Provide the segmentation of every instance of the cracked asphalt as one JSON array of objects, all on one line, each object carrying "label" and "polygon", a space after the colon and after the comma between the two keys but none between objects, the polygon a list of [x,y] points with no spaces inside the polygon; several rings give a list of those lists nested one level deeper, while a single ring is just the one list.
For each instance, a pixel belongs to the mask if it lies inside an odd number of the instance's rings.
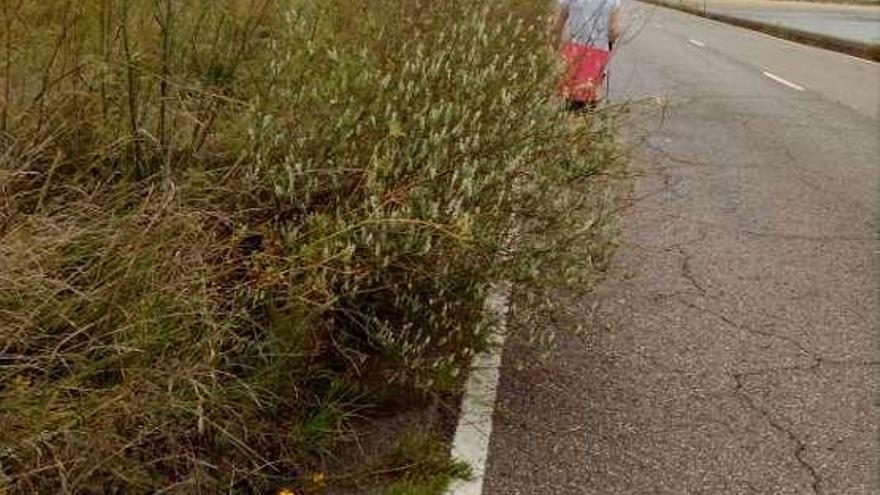
[{"label": "cracked asphalt", "polygon": [[[611,81],[613,99],[635,101],[625,134],[632,151],[635,182],[621,222],[622,242],[607,280],[591,296],[570,302],[569,318],[590,328],[584,335],[560,335],[548,359],[538,360],[525,341],[513,336],[505,354],[484,494],[880,494],[878,436],[880,367],[877,235],[880,221],[880,126],[877,119],[880,66],[654,7],[628,5],[632,39],[616,55]],[[806,89],[801,92],[764,75],[766,71]],[[522,308],[513,307],[511,324],[526,321]]]}]

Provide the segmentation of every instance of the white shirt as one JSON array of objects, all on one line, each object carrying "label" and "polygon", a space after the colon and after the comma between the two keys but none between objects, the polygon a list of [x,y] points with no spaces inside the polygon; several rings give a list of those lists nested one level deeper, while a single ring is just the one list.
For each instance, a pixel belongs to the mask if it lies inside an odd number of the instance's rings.
[{"label": "white shirt", "polygon": [[568,11],[568,16],[565,28],[565,38],[572,42],[592,46],[603,49],[609,49],[609,30],[611,13],[620,6],[620,0],[558,0],[560,6]]}]

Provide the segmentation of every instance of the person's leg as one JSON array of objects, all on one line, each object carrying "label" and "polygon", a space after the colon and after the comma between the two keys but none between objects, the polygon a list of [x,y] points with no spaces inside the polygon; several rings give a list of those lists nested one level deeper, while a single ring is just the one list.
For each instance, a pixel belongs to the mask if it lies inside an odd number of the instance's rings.
[{"label": "person's leg", "polygon": [[568,99],[566,106],[568,111],[575,113],[580,113],[585,111],[588,106],[587,102],[578,100]]}]

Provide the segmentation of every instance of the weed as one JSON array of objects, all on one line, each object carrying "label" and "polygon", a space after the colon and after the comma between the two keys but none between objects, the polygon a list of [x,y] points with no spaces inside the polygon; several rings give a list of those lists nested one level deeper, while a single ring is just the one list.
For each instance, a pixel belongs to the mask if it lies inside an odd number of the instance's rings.
[{"label": "weed", "polygon": [[399,479],[392,484],[384,491],[385,495],[440,495],[445,492],[451,482],[456,479],[466,479],[471,476],[470,468],[464,464],[451,460],[448,455],[446,444],[426,434],[412,434],[403,438],[390,454],[386,462],[389,467],[397,472]]}]

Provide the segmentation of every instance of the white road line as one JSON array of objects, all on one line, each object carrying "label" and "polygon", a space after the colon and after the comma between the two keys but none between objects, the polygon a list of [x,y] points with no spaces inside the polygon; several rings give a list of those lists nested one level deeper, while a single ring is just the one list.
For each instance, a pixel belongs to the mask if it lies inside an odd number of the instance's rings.
[{"label": "white road line", "polygon": [[[750,35],[760,37],[779,42],[804,50],[813,50],[823,52],[830,52],[837,56],[845,57],[854,61],[876,68],[880,62],[869,60],[844,53],[797,42],[755,30],[738,27],[728,23],[676,10],[673,8],[667,8],[664,12],[674,15],[679,15],[696,21],[736,30],[745,31],[742,35],[746,36]],[[654,7],[655,12],[658,7]]]},{"label": "white road line", "polygon": [[874,67],[880,64],[880,63],[840,52],[821,48],[767,34],[760,31],[742,28],[724,22],[697,16],[678,11],[673,10],[673,12],[687,16],[696,17],[701,21],[719,26],[723,26],[734,29],[738,29],[754,36],[765,38],[786,44],[800,49],[815,50],[826,52],[830,52],[836,55],[848,58],[854,61]]},{"label": "white road line", "polygon": [[662,24],[656,23],[655,22],[654,26],[660,29],[663,29],[664,26]]},{"label": "white road line", "polygon": [[454,459],[467,463],[472,469],[472,479],[454,481],[447,491],[447,495],[481,495],[483,487],[486,467],[488,459],[493,417],[502,360],[502,355],[506,331],[506,321],[509,305],[510,283],[503,283],[492,287],[486,301],[484,309],[485,317],[497,321],[498,331],[488,350],[475,356],[472,362],[470,374],[466,384],[459,418],[452,447],[452,455]]},{"label": "white road line", "polygon": [[705,43],[702,42],[697,40],[691,39],[689,39],[688,42],[693,45],[698,47],[703,48],[706,46]]},{"label": "white road line", "polygon": [[779,83],[789,87],[798,91],[806,91],[803,87],[788,81],[767,71],[763,71],[763,75]]}]

